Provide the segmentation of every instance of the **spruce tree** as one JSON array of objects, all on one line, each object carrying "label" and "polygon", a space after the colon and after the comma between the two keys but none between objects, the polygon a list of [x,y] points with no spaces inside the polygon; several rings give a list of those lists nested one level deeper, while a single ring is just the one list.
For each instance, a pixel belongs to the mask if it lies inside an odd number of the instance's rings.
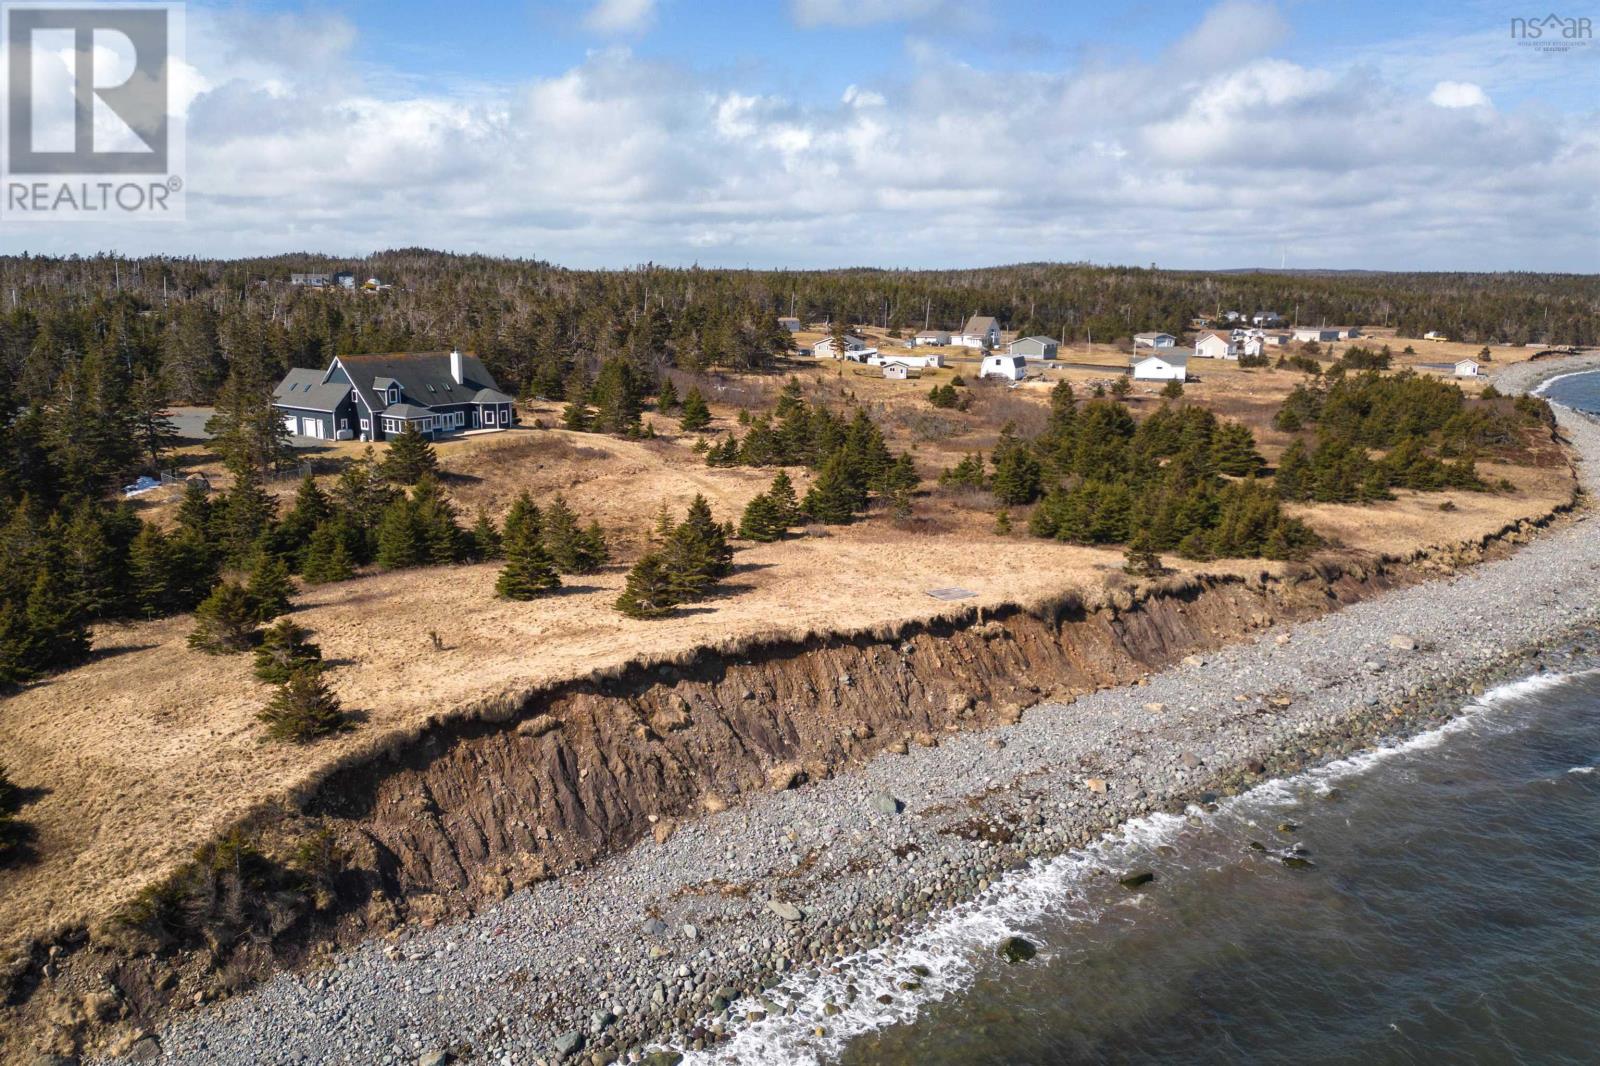
[{"label": "spruce tree", "polygon": [[1277,494],[1281,500],[1292,501],[1309,499],[1312,492],[1314,474],[1303,443],[1297,440],[1292,442],[1283,454],[1276,469],[1274,481]]},{"label": "spruce tree", "polygon": [[271,535],[276,515],[276,502],[263,489],[253,468],[246,468],[238,475],[234,485],[218,503],[222,557],[228,563],[235,566],[245,565],[251,560],[266,538]]},{"label": "spruce tree", "polygon": [[611,554],[603,531],[597,520],[591,520],[590,524],[581,532],[575,573],[593,573],[610,562]]},{"label": "spruce tree", "polygon": [[671,412],[679,407],[680,402],[675,385],[670,376],[663,375],[662,383],[658,391],[657,404],[658,411],[664,414]]},{"label": "spruce tree", "polygon": [[434,475],[424,473],[412,491],[411,507],[426,544],[426,561],[433,565],[447,565],[461,560],[463,545],[463,534],[457,522],[454,508]]},{"label": "spruce tree", "polygon": [[615,603],[615,608],[629,618],[652,619],[667,616],[679,602],[666,566],[659,554],[651,552],[640,558],[630,570],[626,580],[624,590]]},{"label": "spruce tree", "polygon": [[26,615],[29,649],[27,665],[35,673],[56,671],[78,664],[88,655],[90,643],[85,617],[56,567],[45,566],[38,573],[27,599]]},{"label": "spruce tree", "polygon": [[289,611],[291,607],[291,599],[294,589],[287,565],[281,558],[263,552],[257,559],[251,571],[246,590],[254,609],[256,622],[265,623]]},{"label": "spruce tree", "polygon": [[350,728],[349,719],[342,711],[338,700],[328,687],[320,669],[302,668],[291,672],[288,678],[257,717],[265,724],[270,739],[306,743]]},{"label": "spruce tree", "polygon": [[496,581],[496,593],[504,598],[521,601],[533,600],[542,594],[560,586],[560,580],[540,537],[536,535],[518,536],[514,542],[508,541],[505,548],[506,562]]},{"label": "spruce tree", "polygon": [[592,427],[602,432],[622,435],[632,435],[638,431],[643,402],[643,386],[637,374],[625,360],[616,357],[605,360],[591,390],[591,398],[596,410]]},{"label": "spruce tree", "polygon": [[255,651],[253,671],[257,679],[280,684],[287,682],[294,671],[301,669],[318,670],[322,669],[322,654],[319,646],[309,641],[310,631],[289,618],[283,618],[262,633],[261,642]]},{"label": "spruce tree", "polygon": [[554,566],[560,573],[571,574],[580,572],[581,531],[575,514],[559,493],[550,502],[543,511],[541,526],[543,543]]},{"label": "spruce tree", "polygon": [[539,539],[542,535],[542,515],[527,491],[523,491],[517,496],[507,514],[503,524],[502,539],[504,550],[508,552],[518,543],[528,538]]},{"label": "spruce tree", "polygon": [[89,618],[107,617],[123,606],[121,583],[125,576],[125,557],[121,557],[108,538],[100,505],[85,499],[73,510],[71,519],[62,531],[61,552],[67,581],[82,613]]},{"label": "spruce tree", "polygon": [[212,504],[209,495],[209,490],[203,482],[198,479],[186,481],[184,491],[176,517],[178,526],[203,538],[209,538],[213,532]]},{"label": "spruce tree", "polygon": [[503,550],[501,534],[493,519],[485,512],[480,510],[469,535],[472,557],[479,561],[488,561],[497,560],[503,557]]},{"label": "spruce tree", "polygon": [[785,529],[790,528],[801,519],[801,509],[792,480],[786,471],[780,470],[775,476],[766,494],[774,506],[777,519],[783,523]]},{"label": "spruce tree", "polygon": [[1129,574],[1142,577],[1154,577],[1164,573],[1165,567],[1155,551],[1154,544],[1148,532],[1141,530],[1134,534],[1127,547],[1123,569]]},{"label": "spruce tree", "polygon": [[695,432],[706,429],[711,421],[711,413],[705,400],[698,387],[691,387],[683,401],[679,427],[686,432]]},{"label": "spruce tree", "polygon": [[230,581],[223,581],[212,592],[196,609],[194,630],[188,639],[189,646],[211,654],[230,654],[248,651],[254,644],[257,631],[257,621],[254,605],[244,587]]},{"label": "spruce tree", "polygon": [[700,597],[716,582],[732,572],[732,550],[727,543],[725,528],[714,521],[708,503],[702,495],[696,494],[683,521],[674,526],[661,554],[674,590],[680,599],[686,601]]},{"label": "spruce tree", "polygon": [[15,819],[15,815],[18,804],[17,790],[10,780],[4,767],[0,765],[0,866],[4,865],[15,857],[27,837],[27,829]]},{"label": "spruce tree", "polygon": [[385,511],[377,532],[376,564],[387,571],[423,566],[429,556],[429,543],[425,532],[418,520],[415,508],[409,498],[402,496],[393,501]]},{"label": "spruce tree", "polygon": [[407,422],[402,432],[388,438],[388,450],[379,467],[382,476],[394,484],[415,485],[424,475],[437,474],[437,459],[431,440],[416,427],[415,423]]},{"label": "spruce tree", "polygon": [[781,517],[778,506],[769,494],[763,493],[752,498],[747,504],[742,514],[738,534],[745,539],[761,542],[771,542],[779,540],[785,533],[787,528]]},{"label": "spruce tree", "polygon": [[340,520],[328,520],[319,524],[311,535],[302,568],[302,575],[305,581],[311,584],[320,584],[345,580],[354,575],[353,561],[347,547]]},{"label": "spruce tree", "polygon": [[807,493],[802,506],[804,513],[814,521],[825,524],[847,524],[865,504],[864,494],[856,485],[849,472],[847,454],[841,449],[834,452],[822,467]]},{"label": "spruce tree", "polygon": [[311,536],[315,528],[331,516],[332,508],[330,499],[317,483],[313,475],[307,472],[299,484],[293,505],[278,524],[274,539],[276,548],[292,563],[291,569],[299,569],[303,564],[304,557]]},{"label": "spruce tree", "polygon": [[156,618],[176,609],[172,594],[173,571],[168,538],[158,527],[146,522],[130,547],[128,563],[131,606],[136,612],[146,618]]},{"label": "spruce tree", "polygon": [[1211,448],[1211,459],[1218,473],[1244,477],[1256,475],[1265,466],[1265,461],[1256,449],[1253,435],[1248,427],[1240,423],[1229,422],[1219,426],[1213,437]]}]

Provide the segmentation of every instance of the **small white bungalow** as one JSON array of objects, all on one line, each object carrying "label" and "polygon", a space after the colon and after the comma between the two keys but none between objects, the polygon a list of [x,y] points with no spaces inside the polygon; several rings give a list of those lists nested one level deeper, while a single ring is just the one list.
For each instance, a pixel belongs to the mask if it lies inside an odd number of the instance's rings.
[{"label": "small white bungalow", "polygon": [[1022,380],[1026,372],[1026,360],[1022,355],[1000,354],[990,354],[983,359],[980,370],[980,378],[996,377],[1012,381]]},{"label": "small white bungalow", "polygon": [[921,330],[911,340],[911,346],[948,346],[951,342],[951,335],[949,331],[933,330]]},{"label": "small white bungalow", "polygon": [[1454,363],[1454,376],[1462,378],[1477,378],[1480,373],[1480,365],[1475,359],[1467,358]]},{"label": "small white bungalow", "polygon": [[1339,339],[1354,339],[1363,336],[1360,327],[1342,327],[1338,329]]},{"label": "small white bungalow", "polygon": [[1238,347],[1232,332],[1208,331],[1200,332],[1195,343],[1194,350],[1196,357],[1218,359],[1238,359]]},{"label": "small white bungalow", "polygon": [[944,356],[939,353],[931,353],[920,355],[886,355],[875,349],[868,349],[871,353],[866,360],[869,365],[884,366],[898,362],[914,369],[938,368],[945,365]]},{"label": "small white bungalow", "polygon": [[884,378],[890,380],[906,380],[910,378],[916,378],[921,376],[921,368],[914,367],[901,360],[890,360],[882,363],[882,373]]},{"label": "small white bungalow", "polygon": [[1135,347],[1170,348],[1176,346],[1176,336],[1159,332],[1146,332],[1135,334],[1133,339]]},{"label": "small white bungalow", "polygon": [[1011,341],[1007,348],[1008,354],[1021,355],[1026,359],[1039,360],[1051,360],[1057,357],[1059,346],[1057,341],[1049,337],[1031,336]]},{"label": "small white bungalow", "polygon": [[1153,354],[1134,361],[1132,365],[1132,375],[1135,380],[1176,380],[1181,382],[1187,380],[1187,353],[1179,351],[1164,351],[1159,354]]},{"label": "small white bungalow", "polygon": [[1292,338],[1291,334],[1285,333],[1272,332],[1263,334],[1264,343],[1268,346],[1273,347],[1281,347],[1287,345]]}]

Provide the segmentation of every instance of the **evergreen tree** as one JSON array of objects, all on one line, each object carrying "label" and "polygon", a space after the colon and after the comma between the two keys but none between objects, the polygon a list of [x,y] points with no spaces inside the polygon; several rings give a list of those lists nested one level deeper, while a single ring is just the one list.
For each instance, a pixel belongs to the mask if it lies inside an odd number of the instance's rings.
[{"label": "evergreen tree", "polygon": [[679,427],[686,432],[697,432],[707,428],[711,420],[711,413],[705,400],[698,387],[691,387],[683,401]]},{"label": "evergreen tree", "polygon": [[436,478],[430,474],[423,474],[412,491],[411,508],[426,543],[426,561],[433,565],[445,565],[460,561],[463,549],[463,534],[457,522],[455,510]]},{"label": "evergreen tree", "polygon": [[670,376],[663,375],[662,382],[658,392],[657,407],[658,411],[664,414],[669,413],[679,407],[680,403],[675,384]]},{"label": "evergreen tree", "polygon": [[377,532],[384,516],[397,496],[397,491],[388,485],[379,473],[373,450],[369,445],[362,457],[349,464],[341,474],[334,495],[340,510],[350,529],[359,534],[355,541],[346,545],[357,564],[373,561],[377,548]]},{"label": "evergreen tree", "polygon": [[1174,399],[1181,398],[1183,394],[1184,388],[1183,382],[1178,379],[1174,378],[1167,381],[1166,385],[1162,389],[1161,395],[1168,399]]},{"label": "evergreen tree", "polygon": [[306,743],[350,728],[349,719],[342,711],[338,700],[328,687],[320,669],[302,668],[291,672],[287,680],[258,715],[271,739]]},{"label": "evergreen tree", "polygon": [[752,498],[747,504],[742,514],[738,534],[745,539],[761,542],[772,542],[781,539],[787,531],[787,526],[782,517],[779,507],[768,493],[761,493]]},{"label": "evergreen tree", "polygon": [[128,415],[130,430],[141,458],[147,461],[151,469],[160,469],[163,457],[178,443],[179,435],[167,409],[167,390],[159,375],[145,366],[134,369],[128,393]]},{"label": "evergreen tree", "polygon": [[125,577],[125,559],[114,547],[107,536],[100,506],[85,499],[74,509],[70,521],[61,534],[61,562],[65,569],[65,578],[85,618],[101,618],[117,612],[124,605],[120,581]]},{"label": "evergreen tree", "polygon": [[1127,547],[1123,569],[1129,574],[1142,577],[1156,577],[1166,570],[1154,547],[1153,542],[1148,532],[1142,530],[1135,533]]},{"label": "evergreen tree", "polygon": [[659,618],[668,615],[679,602],[667,567],[660,555],[652,552],[640,558],[627,575],[624,590],[615,603],[616,609],[628,617],[643,619]]},{"label": "evergreen tree", "polygon": [[939,483],[944,486],[981,489],[987,487],[988,482],[982,453],[966,453],[954,467],[946,469],[939,477]]},{"label": "evergreen tree", "polygon": [[354,563],[347,547],[341,520],[326,520],[318,525],[312,534],[307,547],[302,568],[302,576],[309,584],[320,584],[345,580],[354,575]]},{"label": "evergreen tree", "polygon": [[1042,468],[1029,447],[1015,438],[1007,426],[1002,432],[993,455],[994,472],[990,484],[997,499],[1003,504],[1011,506],[1025,505],[1034,502],[1040,495],[1042,483]]},{"label": "evergreen tree", "polygon": [[279,684],[286,683],[295,670],[320,670],[322,666],[322,654],[319,646],[309,641],[310,631],[289,618],[283,618],[262,633],[261,642],[255,650],[253,673],[258,679]]},{"label": "evergreen tree", "polygon": [[264,623],[291,610],[291,597],[294,591],[288,568],[281,558],[265,553],[260,553],[251,571],[246,591],[254,610],[256,622]]},{"label": "evergreen tree", "polygon": [[1219,426],[1213,438],[1211,448],[1211,461],[1219,473],[1235,476],[1246,477],[1256,475],[1265,465],[1265,461],[1256,449],[1253,435],[1246,425],[1229,422]]},{"label": "evergreen tree", "polygon": [[804,511],[812,520],[825,524],[847,524],[856,513],[865,508],[865,496],[850,475],[847,454],[840,448],[825,462],[807,493],[802,506]]},{"label": "evergreen tree", "polygon": [[18,804],[18,795],[15,787],[11,782],[4,767],[0,765],[0,866],[3,866],[14,858],[27,838],[28,829],[16,820],[15,815]]},{"label": "evergreen tree", "polygon": [[56,671],[78,664],[88,655],[90,641],[85,616],[56,568],[47,565],[39,570],[27,599],[26,616],[29,649],[25,662],[30,671],[35,674]]},{"label": "evergreen tree", "polygon": [[394,484],[414,485],[425,475],[437,474],[437,459],[431,440],[416,427],[415,423],[407,422],[402,432],[389,438],[388,450],[379,467],[381,475]]},{"label": "evergreen tree", "polygon": [[801,507],[792,481],[787,472],[780,470],[775,476],[766,494],[775,508],[775,518],[782,523],[786,530],[798,523],[801,517]]},{"label": "evergreen tree", "polygon": [[409,498],[402,496],[395,499],[386,510],[378,527],[376,562],[384,570],[394,570],[422,566],[429,558],[429,546],[427,536],[419,521],[415,508]]},{"label": "evergreen tree", "polygon": [[155,618],[176,610],[172,594],[173,568],[168,539],[157,526],[146,523],[130,547],[128,564],[129,572],[130,597],[134,610],[146,618]]},{"label": "evergreen tree", "polygon": [[804,409],[803,388],[798,377],[791,375],[780,393],[775,405],[774,414],[781,419]]},{"label": "evergreen tree", "polygon": [[186,482],[176,518],[178,527],[202,538],[209,538],[213,532],[212,504],[209,495],[209,490],[203,481],[197,479]]},{"label": "evergreen tree", "polygon": [[539,535],[525,535],[506,543],[505,550],[506,562],[496,581],[496,593],[504,598],[521,601],[532,600],[544,593],[560,586],[560,579]]},{"label": "evergreen tree", "polygon": [[518,543],[527,539],[538,539],[542,537],[542,514],[527,491],[523,491],[515,499],[504,520],[502,538],[504,549],[508,552]]},{"label": "evergreen tree", "polygon": [[708,502],[698,493],[691,504],[684,519],[673,527],[660,555],[679,600],[686,601],[701,597],[713,584],[732,573],[732,548],[728,545],[726,529],[714,521]]},{"label": "evergreen tree", "polygon": [[246,473],[265,474],[277,468],[289,453],[289,433],[278,411],[272,407],[273,391],[281,376],[281,366],[272,355],[256,322],[240,317],[225,330],[224,346],[227,350],[229,371],[206,429],[228,469],[238,477]]},{"label": "evergreen tree", "polygon": [[480,510],[469,534],[472,557],[479,561],[491,561],[503,558],[503,550],[501,534],[493,519],[485,512]]},{"label": "evergreen tree", "polygon": [[215,505],[222,557],[225,562],[234,566],[242,566],[251,560],[272,532],[276,513],[276,502],[263,488],[253,468],[245,467],[237,476],[235,484]]},{"label": "evergreen tree", "polygon": [[575,562],[576,566],[575,573],[591,573],[598,570],[610,561],[611,555],[603,530],[597,521],[592,520],[581,534],[579,549]]},{"label": "evergreen tree", "polygon": [[300,482],[293,505],[278,524],[274,538],[276,550],[291,562],[293,571],[301,569],[311,536],[316,528],[332,516],[332,505],[328,496],[318,485],[313,475],[308,472]]},{"label": "evergreen tree", "polygon": [[1286,449],[1279,461],[1274,480],[1276,491],[1280,499],[1289,501],[1309,499],[1311,495],[1313,472],[1303,443],[1296,439]]},{"label": "evergreen tree", "polygon": [[626,361],[620,358],[610,358],[603,364],[591,392],[592,401],[596,408],[593,426],[598,431],[621,435],[632,435],[638,432],[640,416],[643,406],[643,383]]},{"label": "evergreen tree", "polygon": [[197,608],[195,614],[195,628],[188,640],[189,646],[213,654],[229,654],[247,651],[253,646],[257,631],[257,617],[254,605],[244,587],[230,581],[223,581],[212,592]]}]

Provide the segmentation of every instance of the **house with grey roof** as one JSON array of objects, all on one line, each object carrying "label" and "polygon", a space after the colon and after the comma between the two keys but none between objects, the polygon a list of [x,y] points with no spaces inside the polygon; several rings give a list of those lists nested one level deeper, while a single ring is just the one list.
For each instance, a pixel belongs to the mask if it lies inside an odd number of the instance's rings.
[{"label": "house with grey roof", "polygon": [[315,439],[380,441],[404,431],[409,425],[430,436],[470,430],[508,428],[515,423],[513,398],[499,391],[495,381],[475,355],[454,351],[335,356],[326,370],[292,369],[274,390],[273,405],[291,434]]},{"label": "house with grey roof", "polygon": [[972,315],[966,323],[960,333],[952,338],[955,345],[973,348],[993,348],[1000,343],[1000,330],[996,319],[991,316]]},{"label": "house with grey roof", "polygon": [[1023,356],[1027,359],[1036,360],[1047,360],[1056,359],[1058,352],[1058,342],[1052,338],[1037,336],[1030,336],[1014,340],[1009,344],[1007,349],[1010,354]]},{"label": "house with grey roof", "polygon": [[1142,332],[1134,335],[1133,339],[1135,347],[1169,348],[1175,346],[1177,338],[1173,335],[1162,332]]}]

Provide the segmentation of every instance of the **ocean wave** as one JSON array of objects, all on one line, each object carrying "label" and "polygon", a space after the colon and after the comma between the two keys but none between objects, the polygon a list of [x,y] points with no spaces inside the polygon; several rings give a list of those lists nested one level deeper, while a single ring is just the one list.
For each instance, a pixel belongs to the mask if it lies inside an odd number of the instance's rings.
[{"label": "ocean wave", "polygon": [[[765,1011],[762,1000],[785,1009],[793,1002],[794,1013],[768,1012],[757,1021],[735,1022],[732,1037],[701,1052],[684,1052],[688,1066],[813,1066],[837,1058],[851,1041],[875,1031],[913,1021],[924,1007],[965,991],[1005,937],[1026,934],[1048,918],[1092,922],[1105,912],[1089,898],[1090,879],[1106,871],[1142,865],[1160,867],[1159,849],[1186,833],[1246,824],[1276,808],[1301,803],[1307,794],[1322,794],[1391,760],[1435,748],[1454,735],[1484,728],[1492,712],[1576,678],[1580,674],[1545,672],[1494,687],[1474,699],[1451,721],[1405,740],[1334,761],[1221,801],[1212,811],[1192,806],[1182,815],[1159,813],[1132,819],[1088,846],[1004,875],[986,891],[928,921],[896,946],[875,948],[847,957],[831,972],[812,978],[786,980],[760,997],[747,997],[730,1006],[731,1019]],[[1041,961],[1049,961],[1049,944],[1039,944]],[[1124,901],[1135,905],[1139,896],[1129,894]]]}]

